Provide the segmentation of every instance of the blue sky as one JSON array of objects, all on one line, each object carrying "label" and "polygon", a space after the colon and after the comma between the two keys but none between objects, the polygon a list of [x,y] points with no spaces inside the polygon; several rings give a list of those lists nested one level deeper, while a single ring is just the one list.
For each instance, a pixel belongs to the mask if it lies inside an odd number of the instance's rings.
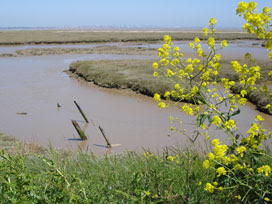
[{"label": "blue sky", "polygon": [[[1,0],[0,13],[0,27],[67,27],[90,26],[99,26],[108,27],[108,26],[123,27],[202,27],[207,25],[210,17],[215,17],[218,21],[217,27],[241,27],[244,21],[234,13],[239,0],[136,0],[132,1],[126,0]],[[272,7],[272,0],[256,0],[259,8],[266,6]]]}]

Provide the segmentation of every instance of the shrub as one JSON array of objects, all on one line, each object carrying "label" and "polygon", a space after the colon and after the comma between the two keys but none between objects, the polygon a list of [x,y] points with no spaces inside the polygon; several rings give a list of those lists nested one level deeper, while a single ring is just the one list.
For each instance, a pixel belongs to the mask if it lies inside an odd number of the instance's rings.
[{"label": "shrub", "polygon": [[[272,201],[271,156],[262,148],[262,144],[271,138],[271,132],[268,133],[262,126],[263,118],[259,115],[255,116],[255,121],[246,133],[238,134],[239,127],[236,126],[235,116],[240,114],[239,106],[244,106],[247,101],[246,96],[248,92],[256,89],[256,80],[261,79],[260,68],[248,52],[245,56],[245,59],[254,65],[241,64],[237,61],[231,61],[231,67],[238,76],[239,90],[237,94],[233,94],[230,90],[236,83],[227,78],[222,78],[221,81],[224,88],[223,92],[220,91],[219,86],[216,79],[221,67],[220,61],[221,55],[216,52],[228,46],[227,41],[221,41],[220,46],[216,45],[214,36],[216,31],[215,26],[216,20],[212,17],[209,22],[209,28],[204,28],[202,31],[204,35],[209,37],[206,42],[209,48],[208,53],[204,52],[201,46],[201,42],[199,38],[195,38],[194,42],[188,44],[195,51],[198,57],[194,59],[184,57],[179,48],[174,46],[169,35],[164,36],[164,43],[162,47],[158,49],[159,62],[153,62],[154,77],[166,77],[177,82],[174,89],[165,92],[164,96],[168,99],[172,97],[177,98],[181,101],[194,101],[190,104],[177,104],[179,110],[187,114],[196,116],[196,122],[198,133],[207,139],[211,145],[211,152],[207,153],[207,158],[203,163],[203,167],[204,171],[214,172],[214,178],[203,186],[204,190],[210,193],[218,194],[219,198],[223,200],[227,203],[237,202],[250,203],[267,203]],[[254,33],[259,37],[267,40],[265,47],[270,51],[269,56],[272,60],[272,46],[271,13],[269,8],[265,7],[261,13],[257,12],[255,2],[252,1],[248,3],[240,2],[237,8],[237,14],[244,17],[247,23],[242,27],[250,33]],[[210,140],[209,133],[211,129],[220,129],[230,142],[224,145],[219,139]],[[260,90],[269,98],[268,105],[265,107],[271,111],[271,104],[272,92],[271,94],[265,82]],[[154,98],[158,103],[159,108],[164,108],[168,106],[167,102],[161,101],[161,96],[155,93]],[[170,130],[178,131],[177,127],[172,126]],[[268,76],[272,77],[272,71],[270,71]],[[185,88],[185,83],[190,85]],[[173,118],[169,117],[172,123]]]}]

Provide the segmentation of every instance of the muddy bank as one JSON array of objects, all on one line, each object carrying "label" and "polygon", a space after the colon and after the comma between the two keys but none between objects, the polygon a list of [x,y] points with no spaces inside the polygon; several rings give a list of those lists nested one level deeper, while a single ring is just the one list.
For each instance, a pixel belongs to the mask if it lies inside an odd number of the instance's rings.
[{"label": "muddy bank", "polygon": [[70,65],[69,71],[83,78],[87,81],[92,82],[96,85],[107,88],[128,89],[149,96],[154,96],[154,93],[164,94],[164,92],[174,87],[174,83],[167,80],[162,80],[158,78],[153,77],[153,70],[151,66],[153,60],[102,60],[100,61],[81,61],[75,62]]},{"label": "muddy bank", "polygon": [[12,153],[18,152],[21,153],[29,153],[27,152],[36,153],[43,153],[43,154],[48,151],[47,150],[46,148],[34,143],[27,143],[19,140],[12,136],[6,134],[0,133],[0,150],[4,150],[5,152]]},{"label": "muddy bank", "polygon": [[110,46],[96,46],[98,47],[88,48],[31,48],[18,50],[16,51],[16,55],[21,56],[33,56],[50,55],[71,54],[106,54],[135,55],[155,55],[157,52],[157,50],[153,48],[132,47],[128,47]]},{"label": "muddy bank", "polygon": [[[256,105],[257,110],[258,110],[265,113],[272,115],[272,111],[270,111],[266,108],[266,105],[270,104],[272,105],[271,101],[270,101],[268,96],[262,91],[261,91],[260,87],[255,90],[247,90],[248,93],[247,93],[245,97],[252,103]],[[239,85],[232,87],[231,90],[232,91],[237,94],[241,91],[241,89]],[[271,93],[271,88],[270,91]]]},{"label": "muddy bank", "polygon": [[[79,77],[80,77],[101,87],[123,89],[129,89],[142,94],[153,97],[155,93],[159,93],[163,96],[166,90],[173,90],[175,82],[171,81],[166,78],[157,78],[153,77],[153,71],[151,66],[154,60],[105,60],[101,61],[80,61],[70,64],[69,71]],[[265,113],[272,114],[265,107],[269,102],[268,97],[263,93],[258,90],[254,91],[248,91],[247,97],[251,103],[255,104],[258,110]],[[230,61],[225,60],[221,63],[222,67],[216,80],[220,82],[222,78],[228,78],[235,81],[238,81],[238,77],[231,68]],[[269,70],[272,70],[272,62],[268,61],[256,61],[262,68],[261,73],[264,78],[261,80],[267,79]],[[235,93],[239,92],[238,87],[235,87],[231,90]],[[241,64],[246,63],[244,60],[239,60]],[[254,64],[248,63],[249,66]],[[186,100],[182,101],[186,103]],[[186,84],[184,84],[185,88]]]}]

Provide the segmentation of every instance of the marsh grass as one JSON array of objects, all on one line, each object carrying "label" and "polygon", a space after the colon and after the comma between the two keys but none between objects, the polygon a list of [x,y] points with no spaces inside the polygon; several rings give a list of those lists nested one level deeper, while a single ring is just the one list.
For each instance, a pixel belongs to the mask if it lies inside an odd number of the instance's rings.
[{"label": "marsh grass", "polygon": [[203,159],[201,154],[194,154],[186,150],[165,151],[157,156],[147,151],[144,155],[133,152],[128,152],[117,155],[112,155],[98,156],[80,153],[60,154],[51,149],[50,155],[28,154],[18,154],[10,155],[2,152],[0,155],[0,203],[110,203],[204,203],[217,203],[212,196],[203,191],[203,186],[198,184],[200,181],[204,183],[213,175],[202,171],[202,163]]},{"label": "marsh grass", "polygon": [[[74,73],[78,76],[83,78],[88,81],[90,81],[99,86],[109,88],[126,89],[130,89],[137,92],[153,97],[155,93],[159,93],[163,96],[166,90],[172,90],[175,84],[175,81],[171,81],[166,77],[156,78],[152,76],[153,70],[151,65],[152,65],[153,60],[103,60],[99,61],[78,61],[71,64],[69,70]],[[246,96],[252,103],[256,105],[258,110],[268,113],[267,109],[263,108],[267,105],[268,98],[263,94],[259,91],[254,91],[256,92],[251,92]],[[222,60],[221,64],[222,66],[216,81],[220,82],[221,78],[228,78],[231,80],[238,81],[238,77],[232,69],[231,70],[230,60]],[[267,77],[270,70],[272,70],[272,62],[268,61],[256,61],[262,67],[261,72],[262,76]],[[232,91],[237,92],[238,90],[237,88],[233,88]],[[239,60],[240,63],[244,63],[244,60]],[[184,88],[189,85],[183,84]],[[247,63],[249,66],[254,64]]]},{"label": "marsh grass", "polygon": [[154,55],[157,53],[156,49],[148,48],[134,47],[136,48],[128,48],[116,46],[96,46],[98,47],[88,48],[31,48],[19,50],[16,51],[16,54],[20,56],[31,56],[50,55],[71,54],[119,54],[124,55],[128,54],[133,55]]},{"label": "marsh grass", "polygon": [[162,94],[171,87],[174,86],[172,82],[165,80],[161,80],[152,76],[153,71],[151,65],[153,61],[151,60],[102,60],[100,61],[80,61],[72,63],[69,70],[74,73],[88,81],[90,81],[99,86],[109,88],[126,89],[130,89],[137,92],[141,93],[145,95],[152,96],[157,92]]},{"label": "marsh grass", "polygon": [[[174,32],[168,31],[157,32],[139,31],[134,32],[130,31],[108,31],[76,30],[15,30],[11,31],[0,31],[0,45],[9,45],[32,44],[56,44],[79,43],[109,42],[120,42],[143,41],[150,41],[148,42],[157,41],[161,41],[164,35],[169,34],[173,40],[192,40],[196,37],[201,35],[201,33],[196,31],[195,32],[177,31]],[[257,39],[254,35],[245,33],[238,33],[240,32],[227,32],[217,33],[215,37],[218,40],[226,39],[224,40],[252,39]],[[202,39],[206,39],[204,36]]]},{"label": "marsh grass", "polygon": [[[193,203],[221,203],[225,201],[218,198],[220,197],[224,199],[224,195],[215,194],[211,194],[203,190],[206,182],[213,178],[213,171],[208,171],[203,169],[202,164],[205,158],[202,153],[193,148],[189,149],[167,148],[159,153],[153,154],[146,150],[144,154],[133,152],[127,152],[115,155],[103,155],[99,156],[92,154],[64,152],[61,153],[50,148],[47,154],[25,153],[16,153],[10,154],[3,152],[0,153],[0,203]],[[239,203],[236,199],[230,203]],[[271,160],[267,163],[271,164]]]}]

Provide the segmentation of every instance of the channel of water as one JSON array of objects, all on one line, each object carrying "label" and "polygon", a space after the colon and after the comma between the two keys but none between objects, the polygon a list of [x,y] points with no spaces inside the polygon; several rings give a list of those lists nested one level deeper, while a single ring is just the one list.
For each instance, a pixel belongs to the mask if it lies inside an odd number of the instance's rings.
[{"label": "channel of water", "polygon": [[[140,151],[144,148],[148,148],[154,151],[166,146],[175,146],[189,144],[188,139],[184,136],[170,132],[168,120],[169,116],[179,117],[186,122],[182,127],[188,130],[188,135],[193,134],[195,128],[191,124],[194,120],[173,107],[162,110],[159,109],[153,99],[127,90],[118,90],[101,88],[89,83],[81,81],[71,78],[63,71],[68,69],[71,61],[82,60],[123,59],[149,59],[155,57],[149,56],[143,56],[91,54],[89,55],[69,55],[12,57],[0,58],[0,106],[0,132],[12,135],[21,140],[32,142],[46,146],[50,144],[54,147],[67,149],[76,150],[80,147],[85,151],[91,151],[97,153],[104,153],[109,150],[105,147],[105,142],[97,127],[99,126],[103,127],[112,144],[120,144],[110,150],[113,152],[121,152],[125,150],[133,150]],[[253,121],[256,114],[260,114],[266,119],[264,123],[265,128],[271,131],[272,127],[272,117],[256,111],[254,105],[249,104],[241,109],[242,114],[237,117],[238,123],[242,126],[241,133],[245,132]],[[78,136],[73,127],[71,121],[72,119],[78,121],[79,125],[84,128],[88,137],[88,142],[83,142],[78,140]],[[78,102],[87,116],[92,122],[89,124],[84,123],[83,119],[73,103],[74,99]],[[201,137],[197,143],[197,147],[202,148],[203,140]],[[7,47],[0,47],[0,53],[5,52],[1,49],[7,49]],[[214,136],[223,137],[221,133],[216,134],[216,130]],[[60,108],[56,107],[58,102],[61,106]],[[23,112],[27,113],[26,115],[18,114]],[[83,45],[77,45],[79,48]]]}]

